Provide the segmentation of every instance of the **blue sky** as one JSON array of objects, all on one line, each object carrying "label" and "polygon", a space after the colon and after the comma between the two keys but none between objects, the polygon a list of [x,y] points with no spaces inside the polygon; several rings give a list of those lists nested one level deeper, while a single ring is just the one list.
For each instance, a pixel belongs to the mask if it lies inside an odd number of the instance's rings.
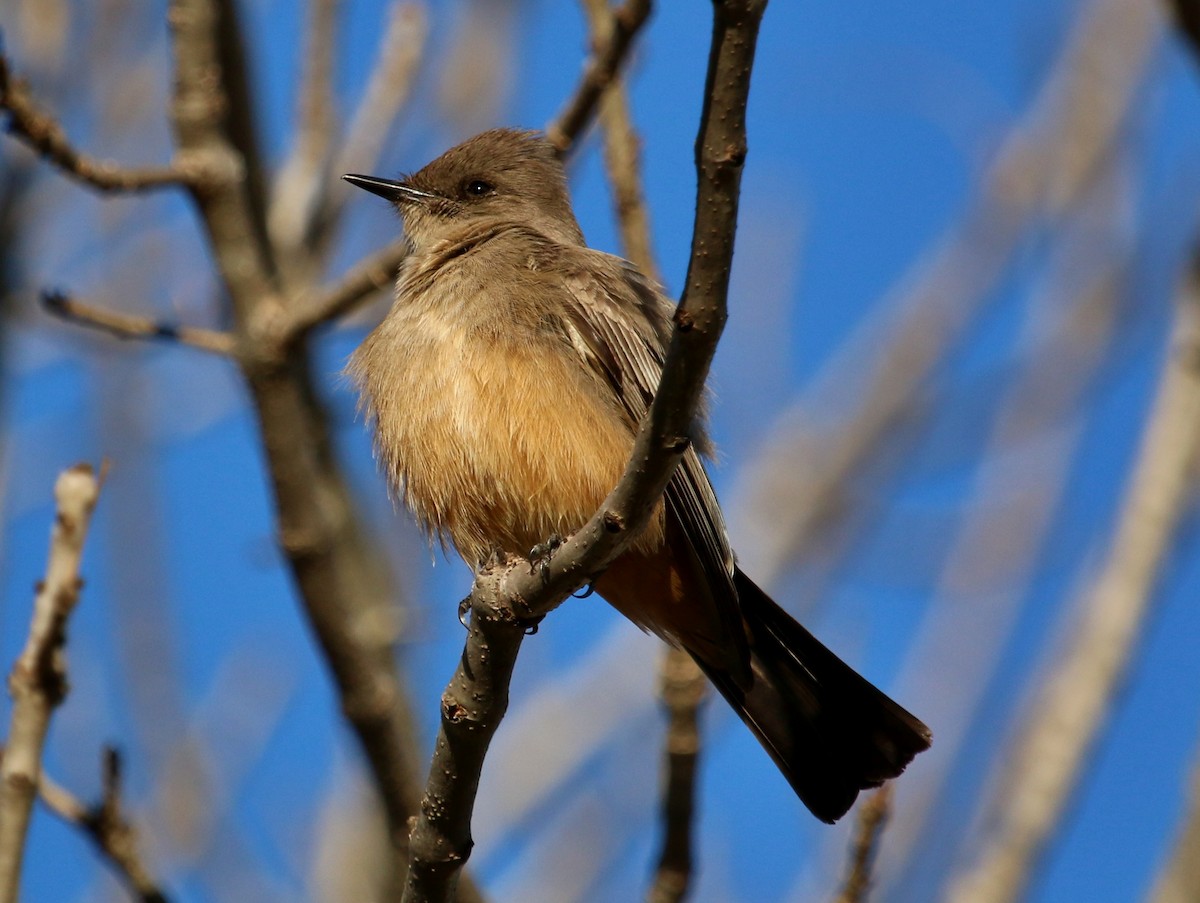
[{"label": "blue sky", "polygon": [[[7,333],[0,648],[9,662],[22,642],[33,582],[43,564],[53,474],[76,459],[114,458],[86,558],[87,593],[71,631],[73,694],[55,721],[47,762],[56,778],[86,796],[95,792],[99,745],[116,740],[128,753],[131,810],[146,819],[155,863],[178,900],[318,899],[312,876],[332,810],[353,798],[357,759],[271,538],[270,502],[252,416],[230,367],[189,350],[115,343],[48,321],[28,308],[32,292],[58,284],[114,305],[211,325],[222,317],[188,205],[172,196],[104,201],[47,174],[34,183],[38,214],[25,237],[20,315]],[[901,779],[897,820],[885,838],[878,900],[934,900],[951,870],[969,859],[998,763],[1043,668],[1055,659],[1071,605],[1102,562],[1163,359],[1177,278],[1196,236],[1200,138],[1198,71],[1179,43],[1167,37],[1153,43],[1115,137],[1075,203],[1055,214],[1048,198],[1017,230],[991,279],[952,284],[940,316],[963,320],[919,388],[913,407],[847,485],[829,534],[779,571],[772,589],[831,646],[924,718],[953,751]],[[895,336],[886,325],[957,237],[1019,124],[1036,138],[1051,131],[1035,114],[1072,35],[1103,2],[858,4],[775,1],[763,24],[748,117],[749,144],[728,328],[714,365],[712,426],[722,454],[712,473],[746,563],[763,559],[761,537],[781,528],[754,503],[755,471],[792,416],[817,438],[832,436],[855,413],[855,387]],[[596,599],[565,604],[522,649],[509,716],[484,775],[476,865],[498,900],[628,900],[643,888],[655,842],[653,811],[661,727],[648,691],[658,650]],[[1168,852],[1196,749],[1200,566],[1195,511],[1187,508],[1123,691],[1029,900],[1140,900]],[[851,819],[831,830],[808,816],[750,736],[715,703],[706,715],[698,901],[828,900],[840,876]],[[576,5],[525,0],[492,20],[506,74],[475,86],[477,103],[444,108],[445,62],[469,13],[464,3],[430,3],[431,38],[415,96],[377,169],[382,176],[413,169],[469,133],[499,124],[539,127],[554,115],[579,73],[586,32]],[[314,363],[345,464],[410,601],[401,660],[430,740],[440,692],[462,648],[455,608],[470,579],[458,561],[428,550],[401,514],[392,515],[340,370],[380,307],[321,338]],[[708,3],[661,3],[639,44],[630,84],[657,254],[667,288],[678,290],[686,267],[695,184],[692,154],[710,28]],[[161,7],[150,3],[104,34],[126,50],[109,67],[133,66],[125,82],[84,81],[102,53],[81,53],[62,62],[58,99],[73,137],[100,153],[136,163],[167,158],[167,55]],[[243,3],[254,58],[264,149],[274,163],[287,155],[302,28],[300,11],[279,0]],[[25,888],[30,901],[106,899],[103,871],[76,835],[42,814],[35,821]],[[383,8],[370,2],[345,4],[337,81],[340,103],[352,110],[374,54]],[[572,196],[591,245],[620,251],[596,140],[572,163]],[[386,206],[363,194],[353,204],[330,274],[395,236],[397,225]],[[155,785],[192,782],[217,815],[212,826],[156,804]],[[89,10],[68,3],[77,39],[88,33]],[[35,70],[13,27],[5,50]],[[181,735],[203,764],[195,773],[178,756]],[[1103,278],[1113,295],[1108,306],[1086,307]],[[905,788],[933,794],[924,820]],[[798,455],[797,481],[817,467]],[[538,771],[562,782],[537,787]]]}]

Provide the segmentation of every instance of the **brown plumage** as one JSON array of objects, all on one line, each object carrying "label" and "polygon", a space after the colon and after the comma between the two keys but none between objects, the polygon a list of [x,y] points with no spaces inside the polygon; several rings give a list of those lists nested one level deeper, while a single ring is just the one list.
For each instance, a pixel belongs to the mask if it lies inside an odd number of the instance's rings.
[{"label": "brown plumage", "polygon": [[[376,447],[393,486],[427,531],[450,541],[470,565],[477,568],[497,550],[522,556],[553,534],[568,536],[593,514],[619,480],[660,377],[673,307],[660,291],[627,261],[587,248],[570,207],[563,170],[548,143],[534,133],[498,129],[468,140],[401,182],[349,175],[347,179],[394,202],[412,250],[399,275],[395,304],[354,355],[348,367],[376,429]],[[735,565],[720,510],[699,456],[709,451],[701,422],[695,425],[693,448],[686,453],[651,523],[596,582],[597,592],[638,625],[687,650],[763,744],[806,805],[821,819],[832,822],[847,810],[860,790],[899,774],[914,755],[929,746],[929,730],[834,656],[768,598]]]}]

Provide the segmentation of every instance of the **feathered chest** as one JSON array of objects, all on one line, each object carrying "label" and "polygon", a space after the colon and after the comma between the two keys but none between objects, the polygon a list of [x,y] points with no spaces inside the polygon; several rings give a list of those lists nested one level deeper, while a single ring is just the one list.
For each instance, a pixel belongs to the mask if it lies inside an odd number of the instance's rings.
[{"label": "feathered chest", "polygon": [[539,280],[537,272],[510,268],[500,286],[495,272],[465,259],[429,278],[419,271],[405,275],[392,311],[355,354],[348,369],[361,388],[364,406],[375,422],[377,448],[394,487],[428,530],[446,533],[470,562],[498,547],[521,554],[553,532],[570,533],[590,515],[616,483],[632,446],[632,430],[614,399],[574,350],[554,307],[553,287]]}]

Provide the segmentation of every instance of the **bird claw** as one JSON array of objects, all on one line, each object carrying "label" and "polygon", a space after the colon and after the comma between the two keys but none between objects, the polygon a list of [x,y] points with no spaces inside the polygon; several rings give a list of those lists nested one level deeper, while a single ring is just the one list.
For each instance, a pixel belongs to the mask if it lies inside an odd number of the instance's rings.
[{"label": "bird claw", "polygon": [[543,582],[548,582],[549,578],[551,560],[553,555],[564,543],[563,538],[557,533],[552,533],[545,542],[534,546],[529,552],[530,574],[538,573]]},{"label": "bird claw", "polygon": [[523,622],[524,632],[525,636],[533,636],[539,632],[540,624],[546,615],[541,615],[527,620]]},{"label": "bird claw", "polygon": [[458,620],[463,627],[469,629],[469,614],[471,610],[471,600],[469,596],[460,601],[458,608]]},{"label": "bird claw", "polygon": [[589,580],[582,589],[571,594],[573,598],[582,599],[586,599],[595,593],[596,590],[594,578],[593,580]]}]

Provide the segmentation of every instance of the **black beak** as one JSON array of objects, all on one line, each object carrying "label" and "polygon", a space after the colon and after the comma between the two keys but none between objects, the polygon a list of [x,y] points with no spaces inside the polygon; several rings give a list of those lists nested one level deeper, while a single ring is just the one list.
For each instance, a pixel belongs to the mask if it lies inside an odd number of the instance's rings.
[{"label": "black beak", "polygon": [[393,203],[425,203],[435,198],[435,195],[414,188],[403,182],[356,174],[346,174],[341,178],[356,186],[377,195]]}]

